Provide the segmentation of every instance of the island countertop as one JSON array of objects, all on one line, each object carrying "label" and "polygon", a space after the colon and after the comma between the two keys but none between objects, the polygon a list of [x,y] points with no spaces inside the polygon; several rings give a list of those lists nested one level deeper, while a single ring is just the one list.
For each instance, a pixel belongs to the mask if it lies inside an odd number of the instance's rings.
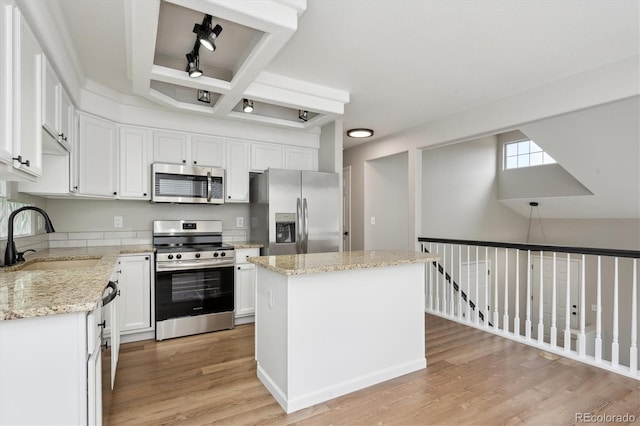
[{"label": "island countertop", "polygon": [[297,275],[314,273],[383,267],[398,265],[430,262],[440,258],[432,254],[407,251],[373,250],[371,251],[353,251],[318,253],[290,255],[283,255],[252,257],[247,258],[248,262],[285,275]]},{"label": "island countertop", "polygon": [[[8,320],[73,312],[91,311],[99,306],[103,291],[110,278],[119,254],[154,252],[153,245],[122,246],[44,249],[26,256],[26,262],[14,266],[0,268],[0,320]],[[25,271],[21,269],[30,264],[42,261],[65,260],[79,260],[82,259],[99,259],[96,265],[84,268],[39,270]]]}]

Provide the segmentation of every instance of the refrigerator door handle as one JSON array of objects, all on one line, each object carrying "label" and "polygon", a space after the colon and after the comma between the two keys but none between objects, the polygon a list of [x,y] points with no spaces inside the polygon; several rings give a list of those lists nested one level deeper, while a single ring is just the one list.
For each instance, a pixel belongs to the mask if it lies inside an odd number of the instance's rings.
[{"label": "refrigerator door handle", "polygon": [[303,198],[303,209],[304,225],[303,253],[307,254],[308,246],[308,209],[307,198]]},{"label": "refrigerator door handle", "polygon": [[301,199],[297,197],[296,212],[296,221],[295,225],[296,229],[296,254],[300,254],[302,251],[302,216]]}]

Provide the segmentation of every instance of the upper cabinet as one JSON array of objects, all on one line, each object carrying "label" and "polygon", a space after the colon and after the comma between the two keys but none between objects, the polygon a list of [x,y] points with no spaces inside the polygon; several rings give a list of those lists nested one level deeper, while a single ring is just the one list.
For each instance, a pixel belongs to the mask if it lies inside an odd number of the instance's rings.
[{"label": "upper cabinet", "polygon": [[43,54],[42,50],[36,38],[19,10],[14,7],[12,24],[13,50],[13,60],[12,79],[13,83],[12,128],[12,157],[14,167],[28,174],[35,176],[42,176],[42,138],[41,115],[41,77]]},{"label": "upper cabinet", "polygon": [[81,114],[79,118],[78,165],[79,193],[85,195],[113,198],[117,197],[117,163],[116,126],[113,122],[92,116]]},{"label": "upper cabinet", "polygon": [[250,172],[263,172],[269,168],[283,168],[284,164],[283,159],[283,146],[278,144],[254,142],[251,145],[251,163]]},{"label": "upper cabinet", "polygon": [[225,138],[168,131],[153,131],[153,162],[157,162],[215,167],[219,167],[224,168],[226,163],[225,152]]},{"label": "upper cabinet", "polygon": [[226,162],[225,153],[226,144],[225,139],[220,137],[205,136],[199,135],[191,135],[191,163],[194,165],[225,168]]},{"label": "upper cabinet", "polygon": [[13,154],[12,127],[12,75],[13,69],[12,46],[12,6],[0,1],[0,161],[6,164],[11,164]]},{"label": "upper cabinet", "polygon": [[150,200],[150,189],[149,185],[151,157],[151,132],[149,129],[129,126],[122,126],[119,130],[119,137],[118,141],[119,153],[119,187],[118,196],[122,199],[135,199]]},{"label": "upper cabinet", "polygon": [[239,140],[227,140],[226,155],[227,165],[225,183],[226,181],[226,202],[234,202],[245,203],[249,202],[249,179],[250,157],[250,142]]},{"label": "upper cabinet", "polygon": [[58,154],[64,154],[71,150],[71,134],[73,115],[73,107],[56,74],[46,57],[43,53],[42,58],[41,104],[42,126],[47,133],[43,142],[43,148],[45,153]]},{"label": "upper cabinet", "polygon": [[311,171],[318,171],[318,149],[291,146],[287,146],[284,148],[285,164],[285,168],[291,169]]}]

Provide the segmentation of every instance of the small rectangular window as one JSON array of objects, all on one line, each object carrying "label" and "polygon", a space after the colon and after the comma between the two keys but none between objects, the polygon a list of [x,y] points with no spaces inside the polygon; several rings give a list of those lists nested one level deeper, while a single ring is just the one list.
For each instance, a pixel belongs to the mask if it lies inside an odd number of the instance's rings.
[{"label": "small rectangular window", "polygon": [[553,158],[543,151],[541,147],[531,140],[525,140],[523,141],[512,142],[504,144],[504,169],[510,169],[528,167],[546,164],[552,164],[557,162]]}]

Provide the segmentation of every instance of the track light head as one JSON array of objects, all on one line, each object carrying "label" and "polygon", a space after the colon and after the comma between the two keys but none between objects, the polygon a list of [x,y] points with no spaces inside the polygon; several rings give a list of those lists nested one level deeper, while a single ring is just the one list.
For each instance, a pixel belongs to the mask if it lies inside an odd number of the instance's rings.
[{"label": "track light head", "polygon": [[198,101],[206,103],[211,103],[211,99],[210,92],[206,90],[199,89],[197,93],[197,97]]},{"label": "track light head", "polygon": [[203,47],[212,52],[216,50],[214,40],[219,36],[223,29],[218,23],[213,29],[211,28],[212,20],[212,15],[205,15],[202,24],[194,24],[193,32],[197,34],[197,37]]},{"label": "track light head", "polygon": [[243,112],[248,113],[250,113],[254,111],[253,101],[249,99],[245,98],[243,100]]},{"label": "track light head", "polygon": [[299,110],[299,119],[304,122],[307,122],[308,120],[308,111],[306,110]]},{"label": "track light head", "polygon": [[199,68],[199,57],[198,53],[196,49],[186,55],[187,61],[187,67],[186,71],[188,72],[190,77],[193,78],[199,77],[203,75],[202,71]]}]

